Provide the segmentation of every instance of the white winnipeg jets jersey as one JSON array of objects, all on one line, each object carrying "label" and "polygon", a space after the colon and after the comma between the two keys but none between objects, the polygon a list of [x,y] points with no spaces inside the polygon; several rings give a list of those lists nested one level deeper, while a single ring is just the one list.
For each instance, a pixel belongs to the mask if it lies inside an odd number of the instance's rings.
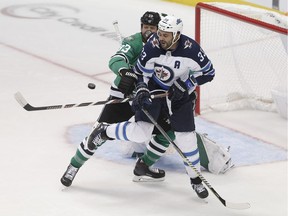
[{"label": "white winnipeg jets jersey", "polygon": [[[213,66],[211,62],[206,55],[197,42],[190,38],[182,34],[179,40],[178,46],[175,50],[171,51],[167,51],[161,48],[157,34],[154,34],[144,46],[140,56],[135,67],[135,72],[144,76],[144,80],[153,79],[163,90],[168,90],[175,80],[179,78],[183,81],[187,83],[186,81],[192,78],[191,76],[196,79],[197,85],[201,85],[207,82],[212,80],[215,74]],[[189,84],[187,87],[189,88]]]}]

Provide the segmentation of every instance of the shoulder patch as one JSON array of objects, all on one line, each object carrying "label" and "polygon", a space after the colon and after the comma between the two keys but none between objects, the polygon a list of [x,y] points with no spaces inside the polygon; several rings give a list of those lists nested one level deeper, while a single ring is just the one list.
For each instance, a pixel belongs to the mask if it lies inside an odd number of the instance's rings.
[{"label": "shoulder patch", "polygon": [[184,43],[184,49],[188,48],[191,49],[193,42],[192,44],[192,40],[191,42],[188,38]]}]

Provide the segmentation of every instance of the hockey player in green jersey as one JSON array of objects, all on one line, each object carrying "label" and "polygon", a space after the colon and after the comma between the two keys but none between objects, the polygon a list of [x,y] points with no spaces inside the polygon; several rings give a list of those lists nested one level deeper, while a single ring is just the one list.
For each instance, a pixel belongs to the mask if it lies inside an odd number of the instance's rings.
[{"label": "hockey player in green jersey", "polygon": [[[133,93],[137,79],[137,77],[131,68],[135,65],[144,45],[152,33],[156,32],[158,28],[157,26],[160,20],[160,15],[155,12],[147,11],[141,18],[141,31],[123,39],[120,49],[113,55],[109,61],[109,68],[115,73],[116,77],[110,88],[110,94],[109,99],[123,98],[128,96]],[[141,166],[144,166],[145,173],[133,173],[139,176],[139,179],[158,181],[163,180],[165,176],[165,171],[149,167],[151,165],[155,163],[165,152],[169,145],[169,142],[155,129],[154,134],[155,134],[147,146],[148,150],[144,159],[146,164],[142,163]],[[94,135],[90,133],[79,145],[75,154],[72,158],[68,167],[61,179],[62,184],[68,187],[72,184],[73,180],[81,166],[90,158],[91,158],[99,146],[93,145],[93,142],[88,142],[89,139],[95,139]],[[131,109],[130,103],[111,104],[105,105],[97,121],[92,128],[91,132],[95,129],[100,122],[111,123],[126,121],[133,117],[135,113]],[[165,116],[161,116],[158,120],[159,123],[169,135],[174,140],[174,133],[170,129],[170,125],[166,122],[167,118]],[[202,158],[205,159],[205,164],[209,163],[204,149]],[[129,145],[134,147],[140,144],[124,142],[126,143],[122,145]],[[199,143],[205,143],[202,141],[205,137],[199,135]],[[148,141],[151,137],[147,137]],[[161,148],[156,147],[161,145]]]},{"label": "hockey player in green jersey", "polygon": [[[120,48],[111,58],[109,62],[109,68],[116,74],[116,78],[110,88],[110,95],[108,99],[123,98],[131,94],[135,87],[135,82],[137,81],[137,77],[131,68],[136,62],[145,43],[151,34],[156,32],[158,28],[158,24],[161,18],[157,12],[146,11],[141,18],[141,31],[124,39]],[[90,133],[80,144],[77,149],[76,153],[72,158],[68,167],[61,179],[61,183],[67,187],[71,185],[73,180],[79,169],[95,152],[99,146],[88,144],[88,140],[93,138],[93,134]],[[94,125],[91,131],[95,129],[100,122],[113,123],[127,120],[134,116],[134,114],[129,103],[109,104],[105,105],[97,121]],[[160,175],[164,178],[165,173],[161,171]]]}]

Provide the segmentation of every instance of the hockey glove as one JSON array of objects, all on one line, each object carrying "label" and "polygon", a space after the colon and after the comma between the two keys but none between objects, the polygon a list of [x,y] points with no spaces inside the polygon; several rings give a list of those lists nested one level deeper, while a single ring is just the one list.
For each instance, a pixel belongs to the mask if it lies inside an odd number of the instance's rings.
[{"label": "hockey glove", "polygon": [[179,78],[178,78],[169,89],[168,92],[168,99],[172,101],[176,101],[185,100],[189,97],[187,87],[185,83]]},{"label": "hockey glove", "polygon": [[152,103],[151,95],[146,83],[142,82],[141,82],[139,83],[138,83],[136,88],[137,90],[136,95],[132,103],[132,109],[134,112],[139,111],[143,108],[148,108]]},{"label": "hockey glove", "polygon": [[124,95],[128,95],[132,93],[135,88],[135,84],[137,80],[138,79],[136,74],[135,74],[133,70],[129,69],[121,69],[119,73],[120,73],[121,77],[121,79],[119,83],[118,88]]}]

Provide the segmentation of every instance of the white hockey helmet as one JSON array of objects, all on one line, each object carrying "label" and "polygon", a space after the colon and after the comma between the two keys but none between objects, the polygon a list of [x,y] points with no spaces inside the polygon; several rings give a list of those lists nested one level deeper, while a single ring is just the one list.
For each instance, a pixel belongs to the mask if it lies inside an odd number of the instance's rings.
[{"label": "white hockey helmet", "polygon": [[183,28],[183,23],[181,19],[180,18],[176,18],[175,16],[168,15],[161,19],[158,25],[158,29],[162,31],[168,32],[172,32],[173,34],[174,39],[178,33],[182,34]]}]

